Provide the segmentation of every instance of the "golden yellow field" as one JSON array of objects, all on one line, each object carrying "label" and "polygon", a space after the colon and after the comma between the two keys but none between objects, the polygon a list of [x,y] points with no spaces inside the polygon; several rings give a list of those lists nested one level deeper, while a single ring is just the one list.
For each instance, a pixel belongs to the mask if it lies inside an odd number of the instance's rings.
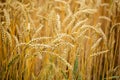
[{"label": "golden yellow field", "polygon": [[0,80],[120,80],[120,0],[0,0]]}]

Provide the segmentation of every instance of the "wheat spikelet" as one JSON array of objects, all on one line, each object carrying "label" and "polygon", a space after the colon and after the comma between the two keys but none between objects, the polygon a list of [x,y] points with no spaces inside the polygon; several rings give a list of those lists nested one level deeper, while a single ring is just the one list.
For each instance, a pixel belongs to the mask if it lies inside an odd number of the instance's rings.
[{"label": "wheat spikelet", "polygon": [[[15,41],[16,45],[20,44],[19,43],[18,38],[14,35],[13,34],[13,38]],[[20,48],[18,46],[17,50],[20,55]]]},{"label": "wheat spikelet", "polygon": [[57,26],[59,34],[61,31],[61,25],[60,16],[61,15],[57,14],[57,18],[56,22],[57,20]]},{"label": "wheat spikelet", "polygon": [[102,39],[103,38],[99,38],[93,45],[91,48],[91,50],[95,50],[97,47],[97,45],[98,47],[100,43]]},{"label": "wheat spikelet", "polygon": [[83,26],[79,28],[82,29],[80,30],[88,28],[93,29],[96,33],[100,34],[100,31],[96,28],[90,25],[81,25]]},{"label": "wheat spikelet", "polygon": [[60,39],[64,37],[68,37],[72,40],[74,41],[75,39],[70,35],[63,33],[57,35],[59,36],[51,42],[54,43],[60,40]]},{"label": "wheat spikelet", "polygon": [[71,36],[71,35],[64,33],[59,34],[57,35],[63,37],[68,37],[72,40],[74,41],[74,37]]},{"label": "wheat spikelet", "polygon": [[5,30],[6,36],[8,39],[8,43],[10,46],[11,48],[12,46],[12,38],[10,34],[11,33],[9,33],[6,31]]},{"label": "wheat spikelet", "polygon": [[65,18],[62,23],[62,25],[66,25],[64,24],[69,20],[72,15],[73,14],[68,14]]},{"label": "wheat spikelet", "polygon": [[111,19],[108,17],[104,16],[100,16],[99,19],[104,19],[110,22],[111,22]]},{"label": "wheat spikelet", "polygon": [[80,27],[79,26],[89,20],[88,19],[88,18],[85,19],[80,21],[76,23],[76,25],[72,28],[72,32],[76,29],[78,28],[76,27]]},{"label": "wheat spikelet", "polygon": [[28,23],[28,18],[26,9],[24,5],[18,1],[16,1],[15,4],[18,4],[20,7],[24,15],[26,23],[25,22],[26,26],[26,30],[27,29]]},{"label": "wheat spikelet", "polygon": [[54,1],[62,3],[66,5],[68,3],[62,0],[56,0]]},{"label": "wheat spikelet", "polygon": [[36,43],[38,44],[27,44],[26,46],[34,48],[38,48],[42,47],[45,48],[53,48],[49,45],[44,44],[40,44]]},{"label": "wheat spikelet", "polygon": [[34,38],[28,42],[28,44],[33,42],[42,40],[47,39],[51,39],[53,37],[41,37],[39,38]]},{"label": "wheat spikelet", "polygon": [[80,10],[75,13],[73,15],[74,18],[77,17],[77,16],[82,14],[81,10]]},{"label": "wheat spikelet", "polygon": [[79,36],[75,39],[78,39],[84,35],[88,29],[83,30],[80,34],[81,35],[77,35]]},{"label": "wheat spikelet", "polygon": [[98,56],[102,54],[107,53],[110,51],[108,50],[104,50],[106,51],[102,51],[95,53],[94,52],[91,56],[90,54],[90,57]]},{"label": "wheat spikelet", "polygon": [[70,23],[66,26],[65,31],[69,30],[71,26],[72,26],[75,21],[75,18],[73,18]]},{"label": "wheat spikelet", "polygon": [[4,29],[2,27],[2,38],[3,44],[6,40],[6,34]]},{"label": "wheat spikelet", "polygon": [[10,24],[10,18],[9,14],[6,9],[3,9],[5,18],[6,20],[6,25],[7,29]]},{"label": "wheat spikelet", "polygon": [[101,28],[99,27],[98,29],[101,34],[101,35],[103,38],[105,42],[105,45],[107,43],[107,39],[105,34]]},{"label": "wheat spikelet", "polygon": [[31,27],[31,24],[29,23],[28,22],[27,31],[30,31]]},{"label": "wheat spikelet", "polygon": [[93,14],[98,11],[97,10],[97,9],[85,9],[80,11],[83,13]]},{"label": "wheat spikelet", "polygon": [[63,41],[58,42],[60,43],[55,44],[55,48],[56,47],[60,45],[64,45],[62,46],[66,45],[69,46],[74,47],[74,45],[72,43],[68,42],[61,40]]},{"label": "wheat spikelet", "polygon": [[41,30],[43,27],[43,26],[42,24],[36,31],[33,36],[34,39],[38,34],[40,30],[41,32]]},{"label": "wheat spikelet", "polygon": [[115,27],[119,27],[120,25],[120,23],[117,23],[113,25],[110,31],[111,34],[112,32]]}]

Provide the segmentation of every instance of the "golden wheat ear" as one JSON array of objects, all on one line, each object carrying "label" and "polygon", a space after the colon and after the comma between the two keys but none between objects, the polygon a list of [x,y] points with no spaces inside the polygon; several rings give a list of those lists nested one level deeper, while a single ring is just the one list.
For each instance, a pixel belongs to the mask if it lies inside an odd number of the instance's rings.
[{"label": "golden wheat ear", "polygon": [[0,80],[120,80],[120,0],[0,0]]}]

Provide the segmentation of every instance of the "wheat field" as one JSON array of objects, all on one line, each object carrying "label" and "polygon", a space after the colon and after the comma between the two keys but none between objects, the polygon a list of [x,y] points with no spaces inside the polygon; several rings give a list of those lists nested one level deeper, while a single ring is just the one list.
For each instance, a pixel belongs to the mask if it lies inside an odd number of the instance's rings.
[{"label": "wheat field", "polygon": [[120,80],[120,0],[0,0],[0,80]]}]

